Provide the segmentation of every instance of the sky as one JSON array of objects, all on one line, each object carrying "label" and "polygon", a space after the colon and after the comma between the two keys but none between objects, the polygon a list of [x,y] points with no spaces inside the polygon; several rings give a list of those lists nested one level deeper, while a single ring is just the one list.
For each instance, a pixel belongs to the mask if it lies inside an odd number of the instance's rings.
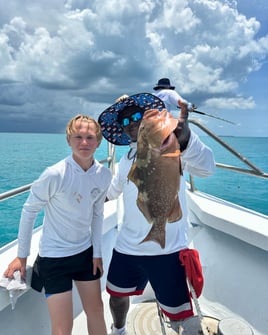
[{"label": "sky", "polygon": [[[200,111],[232,122],[227,122],[207,116],[191,113],[190,117],[199,120],[216,134],[228,136],[268,136],[268,0],[241,0],[235,1],[213,0],[101,0],[45,0],[0,0],[0,132],[34,132],[57,133],[64,132],[66,124],[70,118],[80,113],[87,114],[97,118],[102,111],[114,103],[115,99],[124,94],[130,95],[143,92],[153,93],[153,88],[160,78],[168,77],[180,95],[197,106]],[[173,110],[174,117],[180,110]]]}]

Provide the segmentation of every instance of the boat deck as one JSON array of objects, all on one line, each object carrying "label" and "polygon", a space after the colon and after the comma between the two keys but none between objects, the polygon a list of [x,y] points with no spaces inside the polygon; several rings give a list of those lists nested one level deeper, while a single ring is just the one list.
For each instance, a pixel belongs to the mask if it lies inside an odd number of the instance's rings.
[{"label": "boat deck", "polygon": [[[196,248],[199,252],[205,280],[204,290],[198,300],[205,320],[213,321],[209,335],[266,335],[268,327],[267,311],[266,304],[268,297],[267,285],[268,271],[267,260],[268,222],[266,217],[227,203],[197,192],[189,195],[188,200],[192,226],[189,233],[191,243],[189,247]],[[46,335],[50,333],[50,325],[46,302],[44,295],[30,289],[19,297],[14,310],[12,311],[8,294],[5,289],[0,289],[0,313],[1,335],[19,335],[23,334],[32,335],[38,330],[38,335]],[[189,335],[190,326],[188,322],[196,323],[200,320],[195,317],[181,325],[180,331],[176,332],[171,329],[168,322],[161,324],[156,303],[149,285],[142,296],[132,298],[127,323],[129,335]],[[117,233],[117,223],[120,224],[119,203],[110,202],[105,204],[105,226],[103,234],[104,255],[104,273],[107,273],[112,251]],[[86,319],[77,292],[74,286],[74,320],[73,335],[81,335],[86,333]],[[17,249],[16,240],[0,249],[0,272],[3,273],[10,261],[15,257]],[[109,296],[105,290],[106,275],[101,279],[106,324],[109,332],[112,321],[109,305]],[[38,246],[41,228],[35,231],[31,248],[31,254],[28,259],[28,265],[32,266],[38,251]],[[228,317],[230,322],[223,331],[215,329],[223,323]],[[200,332],[191,332],[190,335],[200,335]],[[237,333],[236,329],[242,327],[242,331]],[[31,271],[26,274],[30,277]],[[218,325],[216,320],[221,320]]]}]

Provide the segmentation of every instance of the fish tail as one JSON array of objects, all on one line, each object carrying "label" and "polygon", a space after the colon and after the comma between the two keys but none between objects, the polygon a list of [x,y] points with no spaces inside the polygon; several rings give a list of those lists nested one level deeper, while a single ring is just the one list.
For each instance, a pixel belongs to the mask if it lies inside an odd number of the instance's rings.
[{"label": "fish tail", "polygon": [[163,250],[165,247],[165,238],[166,236],[165,229],[157,229],[157,228],[154,224],[153,226],[148,234],[144,239],[144,240],[139,243],[143,243],[147,241],[153,241],[159,244]]}]

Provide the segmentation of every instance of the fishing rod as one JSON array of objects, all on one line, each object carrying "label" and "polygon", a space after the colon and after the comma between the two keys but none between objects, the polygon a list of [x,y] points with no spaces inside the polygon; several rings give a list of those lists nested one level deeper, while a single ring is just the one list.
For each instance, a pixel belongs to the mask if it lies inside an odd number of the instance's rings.
[{"label": "fishing rod", "polygon": [[220,117],[218,117],[214,115],[208,114],[194,109],[189,111],[192,112],[203,115],[208,116],[213,118],[218,119],[222,121],[228,122],[228,123],[236,125],[237,124],[233,122]]},{"label": "fishing rod", "polygon": [[[211,117],[222,121],[227,122],[231,124],[237,125],[237,124],[233,122],[223,118],[215,116],[215,115],[205,113],[200,111],[196,109],[198,107],[194,105],[193,105],[192,109],[189,110],[190,114],[192,112],[203,115]],[[178,106],[177,108],[181,109],[179,108],[182,108]]]}]

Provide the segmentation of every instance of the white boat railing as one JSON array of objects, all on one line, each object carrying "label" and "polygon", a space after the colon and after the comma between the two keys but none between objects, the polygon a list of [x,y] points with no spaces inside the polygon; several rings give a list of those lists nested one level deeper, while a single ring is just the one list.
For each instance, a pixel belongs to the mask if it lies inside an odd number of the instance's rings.
[{"label": "white boat railing", "polygon": [[257,177],[264,178],[268,179],[268,173],[266,173],[260,169],[245,157],[232,147],[224,141],[217,135],[210,130],[199,122],[199,121],[192,119],[188,121],[193,124],[199,128],[216,141],[222,146],[236,157],[245,164],[252,169],[244,169],[239,167],[217,163],[216,164],[217,167],[234,171],[247,174],[253,175]]}]

